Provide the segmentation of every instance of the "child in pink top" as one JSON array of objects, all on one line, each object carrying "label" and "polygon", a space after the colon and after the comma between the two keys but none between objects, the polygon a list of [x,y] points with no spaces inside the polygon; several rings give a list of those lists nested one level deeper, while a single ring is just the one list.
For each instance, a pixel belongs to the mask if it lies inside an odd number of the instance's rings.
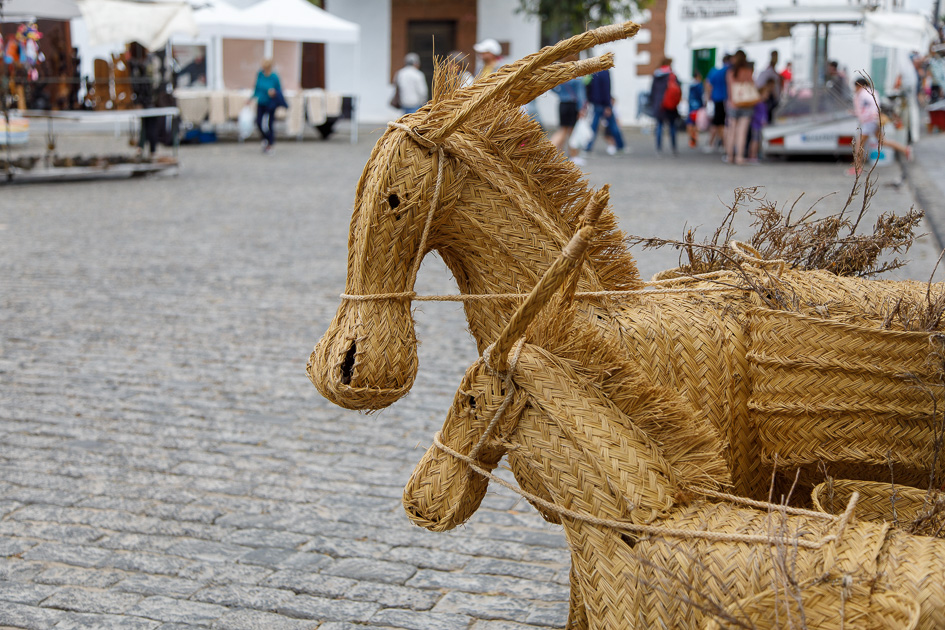
[{"label": "child in pink top", "polygon": [[864,77],[858,77],[854,83],[855,91],[853,99],[854,103],[854,112],[858,120],[860,131],[854,150],[854,166],[846,172],[851,175],[858,175],[862,173],[865,152],[862,147],[866,138],[874,137],[886,147],[890,148],[904,155],[908,161],[912,161],[912,148],[895,141],[883,137],[878,105],[874,98],[874,94],[868,80]]}]

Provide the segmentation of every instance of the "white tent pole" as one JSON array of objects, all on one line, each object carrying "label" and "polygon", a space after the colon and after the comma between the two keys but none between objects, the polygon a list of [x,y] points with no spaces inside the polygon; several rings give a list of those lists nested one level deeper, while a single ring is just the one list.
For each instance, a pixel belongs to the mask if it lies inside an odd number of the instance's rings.
[{"label": "white tent pole", "polygon": [[225,90],[223,74],[223,51],[222,36],[218,35],[212,38],[211,43],[213,50],[213,56],[214,78],[211,88],[217,90]]},{"label": "white tent pole", "polygon": [[358,140],[358,125],[360,109],[360,90],[361,86],[360,78],[361,74],[360,69],[360,37],[359,41],[353,44],[354,48],[354,52],[353,56],[354,64],[355,89],[352,98],[352,113],[351,122],[352,128],[351,143],[356,144]]}]

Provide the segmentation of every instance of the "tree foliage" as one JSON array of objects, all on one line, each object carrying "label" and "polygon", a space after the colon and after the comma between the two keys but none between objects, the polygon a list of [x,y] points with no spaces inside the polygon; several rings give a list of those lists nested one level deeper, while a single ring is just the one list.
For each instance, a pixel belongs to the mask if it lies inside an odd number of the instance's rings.
[{"label": "tree foliage", "polygon": [[541,20],[544,32],[562,38],[593,28],[629,18],[632,13],[639,8],[648,4],[647,0],[519,0],[519,12],[535,16]]}]

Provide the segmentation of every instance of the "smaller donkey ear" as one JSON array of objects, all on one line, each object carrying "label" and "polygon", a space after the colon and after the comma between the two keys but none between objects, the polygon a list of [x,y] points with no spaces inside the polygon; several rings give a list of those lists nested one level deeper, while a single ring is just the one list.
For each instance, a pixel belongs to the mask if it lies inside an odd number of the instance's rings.
[{"label": "smaller donkey ear", "polygon": [[531,323],[569,276],[583,260],[583,255],[593,238],[595,227],[587,226],[580,229],[563,249],[561,254],[552,264],[538,282],[524,302],[513,315],[495,343],[490,357],[494,368],[501,373],[508,370],[508,356],[516,340],[523,336]]}]

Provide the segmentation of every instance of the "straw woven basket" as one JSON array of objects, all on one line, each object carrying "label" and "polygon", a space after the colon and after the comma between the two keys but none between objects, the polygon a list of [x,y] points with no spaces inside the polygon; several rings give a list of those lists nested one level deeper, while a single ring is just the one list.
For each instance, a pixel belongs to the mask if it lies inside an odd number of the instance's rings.
[{"label": "straw woven basket", "polygon": [[927,524],[921,518],[930,514],[936,501],[941,501],[942,497],[941,493],[927,491],[912,487],[895,485],[888,483],[841,479],[833,479],[815,486],[811,495],[814,509],[835,515],[842,511],[853,492],[860,494],[857,506],[857,516],[863,520],[884,521],[907,527],[916,534],[945,536],[945,530],[939,527],[941,519],[930,520]]},{"label": "straw woven basket", "polygon": [[[889,329],[885,320],[900,302],[924,304],[927,284],[915,282],[870,281],[817,271],[783,270],[776,274],[764,263],[744,266],[744,271],[754,277],[755,290],[718,292],[719,285],[745,287],[745,276],[732,272],[668,280],[660,286],[687,287],[689,294],[644,293],[638,303],[625,306],[616,319],[630,355],[653,384],[676,391],[700,414],[709,419],[721,435],[737,494],[761,498],[767,495],[773,465],[793,478],[795,468],[802,468],[801,488],[809,489],[823,479],[822,464],[832,476],[887,481],[891,457],[897,481],[912,485],[928,479],[933,458],[931,417],[944,392],[941,387],[918,388],[907,374],[931,381],[938,377],[925,363],[933,350],[931,333]],[[777,295],[792,306],[787,310],[764,306],[758,291]]]},{"label": "straw woven basket", "polygon": [[[919,622],[919,605],[914,598],[896,592],[882,592],[871,594],[844,594],[840,584],[824,583],[810,586],[801,590],[797,600],[786,592],[768,591],[737,602],[728,613],[736,620],[755,630],[789,630],[805,628],[824,630],[913,630]],[[704,630],[721,630],[730,626],[717,619],[712,619],[705,625]]]}]

